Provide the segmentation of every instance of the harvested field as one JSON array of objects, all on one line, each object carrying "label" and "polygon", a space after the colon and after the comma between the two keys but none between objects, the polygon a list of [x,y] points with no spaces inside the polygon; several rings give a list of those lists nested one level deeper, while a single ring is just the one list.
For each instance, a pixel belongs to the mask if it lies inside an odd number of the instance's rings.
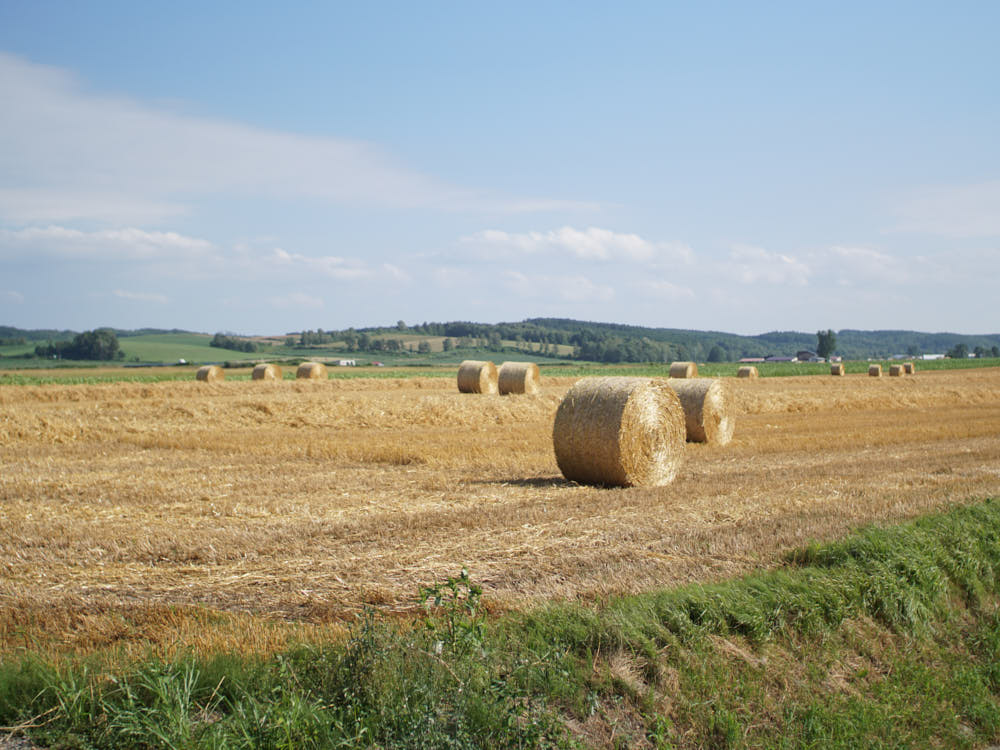
[{"label": "harvested field", "polygon": [[289,633],[333,628],[368,604],[392,613],[412,611],[418,588],[468,568],[494,608],[516,607],[555,597],[587,598],[728,576],[775,564],[784,550],[812,539],[832,539],[864,523],[904,518],[1000,492],[1000,369],[919,372],[914,378],[802,377],[726,380],[737,430],[730,446],[686,445],[687,458],[673,485],[608,491],[563,481],[552,453],[552,428],[556,407],[576,378],[547,378],[537,398],[469,397],[456,393],[453,379],[278,381],[264,391],[246,382],[0,386],[0,655],[33,643],[56,649],[90,649],[150,641],[168,647],[178,639],[206,649],[228,641],[267,650]]}]

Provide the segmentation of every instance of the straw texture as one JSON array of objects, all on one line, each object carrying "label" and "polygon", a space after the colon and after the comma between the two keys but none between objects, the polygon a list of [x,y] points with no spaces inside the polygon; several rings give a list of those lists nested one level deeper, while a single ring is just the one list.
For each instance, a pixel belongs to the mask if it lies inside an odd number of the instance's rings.
[{"label": "straw texture", "polygon": [[484,361],[466,360],[461,363],[458,372],[457,380],[459,392],[466,393],[498,394],[498,372],[494,363],[490,361]]},{"label": "straw texture", "polygon": [[672,378],[694,378],[698,376],[697,364],[693,362],[675,362],[670,365],[669,376]]},{"label": "straw texture", "polygon": [[610,486],[660,486],[673,481],[684,458],[685,431],[683,410],[677,396],[664,380],[628,377],[583,378],[571,388],[558,407],[553,428],[553,444],[559,469],[567,479],[583,483]]},{"label": "straw texture", "polygon": [[907,362],[903,364],[904,370],[907,375],[915,374],[915,366],[913,362]]},{"label": "straw texture", "polygon": [[676,392],[685,414],[686,432],[686,440],[690,442],[709,443],[719,445],[726,445],[731,441],[735,424],[729,406],[725,387],[722,381],[713,379],[703,378],[679,382],[668,381],[672,389]]},{"label": "straw texture", "polygon": [[874,364],[869,366],[868,374],[872,377],[882,377],[882,369],[881,365]]},{"label": "straw texture", "polygon": [[889,373],[890,377],[900,377],[905,375],[905,370],[903,364],[894,364],[890,366]]},{"label": "straw texture", "polygon": [[218,382],[223,381],[225,377],[224,370],[220,367],[216,365],[207,365],[199,368],[196,374],[196,378],[198,381],[209,382]]},{"label": "straw texture", "polygon": [[299,365],[296,374],[296,379],[327,379],[327,369],[324,364],[316,362],[305,362]]},{"label": "straw texture", "polygon": [[741,366],[737,372],[737,378],[758,378],[759,374],[757,368],[754,366]]},{"label": "straw texture", "polygon": [[531,362],[503,362],[498,371],[498,389],[500,395],[517,394],[538,394],[540,387],[540,375],[538,365]]},{"label": "straw texture", "polygon": [[831,366],[831,375],[836,376],[843,376],[847,373],[843,363],[832,363]]},{"label": "straw texture", "polygon": [[281,380],[283,376],[281,367],[275,364],[269,363],[262,363],[255,366],[252,372],[252,380]]}]

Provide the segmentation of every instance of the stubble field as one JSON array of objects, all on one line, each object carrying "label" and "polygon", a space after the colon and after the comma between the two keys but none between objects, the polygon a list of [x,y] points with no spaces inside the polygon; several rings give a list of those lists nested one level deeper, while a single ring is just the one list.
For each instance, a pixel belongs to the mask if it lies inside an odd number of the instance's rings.
[{"label": "stubble field", "polygon": [[557,598],[592,598],[725,577],[776,564],[789,547],[842,535],[862,524],[900,519],[1000,493],[1000,369],[978,369],[876,379],[863,376],[726,379],[737,421],[734,442],[726,447],[687,445],[685,466],[671,486],[652,489],[598,489],[565,482],[556,468],[550,437],[555,408],[574,378],[548,379],[540,396],[501,397],[458,394],[451,379],[350,380],[318,382],[134,383],[69,386],[0,386],[0,656],[24,648],[77,652],[108,648],[232,647],[267,650],[289,638],[334,631],[365,606],[399,614],[414,610],[418,589],[467,569],[495,610]]}]

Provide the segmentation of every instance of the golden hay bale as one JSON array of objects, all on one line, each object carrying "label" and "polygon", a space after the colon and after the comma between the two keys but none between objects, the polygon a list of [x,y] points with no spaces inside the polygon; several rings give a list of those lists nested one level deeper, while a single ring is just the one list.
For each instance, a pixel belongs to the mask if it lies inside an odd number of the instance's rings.
[{"label": "golden hay bale", "polygon": [[843,363],[832,363],[831,366],[831,375],[836,376],[842,376],[846,375],[846,369]]},{"label": "golden hay bale", "polygon": [[877,364],[873,364],[869,366],[868,374],[872,377],[882,377],[882,366]]},{"label": "golden hay bale", "polygon": [[693,362],[675,362],[670,365],[669,377],[674,378],[694,378],[698,377],[698,373],[697,364]]},{"label": "golden hay bale", "polygon": [[687,380],[683,382],[668,381],[672,389],[676,392],[685,414],[687,441],[725,445],[731,441],[735,424],[730,412],[726,397],[727,393],[723,381],[704,378]]},{"label": "golden hay bale", "polygon": [[299,365],[296,374],[296,379],[327,379],[327,369],[324,364],[316,362],[304,362]]},{"label": "golden hay bale", "polygon": [[540,376],[538,364],[531,362],[503,362],[498,371],[498,390],[500,395],[517,394],[535,394],[539,392],[540,384]]},{"label": "golden hay bale", "polygon": [[890,377],[900,377],[905,375],[905,370],[903,365],[899,364],[894,364],[890,366],[889,373]]},{"label": "golden hay bale", "polygon": [[683,410],[677,396],[664,380],[633,377],[594,377],[581,379],[568,392],[557,409],[553,430],[553,443],[558,466],[567,480],[607,486],[658,486],[673,481],[684,458],[685,427]]},{"label": "golden hay bale", "polygon": [[907,362],[903,364],[904,370],[906,374],[910,375],[915,373],[915,366],[913,362]]},{"label": "golden hay bale", "polygon": [[498,372],[494,363],[489,361],[466,360],[461,363],[458,372],[457,380],[459,392],[464,393],[498,394]]},{"label": "golden hay bale", "polygon": [[196,379],[199,381],[210,382],[219,382],[225,379],[225,375],[224,370],[220,367],[216,365],[206,365],[199,368],[196,374]]},{"label": "golden hay bale", "polygon": [[738,378],[749,378],[753,379],[759,377],[758,369],[754,366],[742,366],[738,368],[737,375]]},{"label": "golden hay bale", "polygon": [[252,372],[252,380],[281,380],[283,376],[282,369],[280,366],[270,363],[262,363],[255,366]]}]

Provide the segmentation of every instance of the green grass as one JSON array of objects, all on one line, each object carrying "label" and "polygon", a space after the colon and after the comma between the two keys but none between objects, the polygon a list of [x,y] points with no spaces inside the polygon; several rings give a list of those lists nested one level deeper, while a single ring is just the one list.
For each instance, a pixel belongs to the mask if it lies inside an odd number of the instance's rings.
[{"label": "green grass", "polygon": [[267,351],[250,353],[235,351],[209,346],[212,336],[200,334],[174,334],[170,333],[122,337],[119,341],[122,350],[125,354],[126,361],[130,361],[137,357],[141,362],[174,362],[182,358],[190,362],[219,362],[227,360],[239,360],[256,359],[268,356]]},{"label": "green grass", "polygon": [[483,615],[478,587],[463,575],[422,592],[428,614],[411,623],[391,623],[366,613],[344,642],[297,647],[266,659],[230,654],[162,661],[149,658],[110,675],[96,661],[45,662],[30,655],[0,664],[0,725],[29,724],[36,740],[57,747],[307,748],[312,747],[536,747],[596,744],[601,746],[835,748],[878,747],[975,747],[1000,740],[1000,502],[986,501],[896,526],[868,528],[843,541],[792,551],[778,569],[723,583],[691,586],[610,600],[599,605],[557,604],[492,620]]}]

